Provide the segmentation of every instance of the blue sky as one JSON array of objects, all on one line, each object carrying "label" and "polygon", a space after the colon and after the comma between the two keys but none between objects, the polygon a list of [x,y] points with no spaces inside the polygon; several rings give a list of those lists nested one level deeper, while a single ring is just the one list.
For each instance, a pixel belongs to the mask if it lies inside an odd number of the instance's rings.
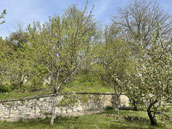
[{"label": "blue sky", "polygon": [[[25,26],[34,21],[39,21],[44,22],[48,20],[49,16],[53,16],[54,14],[58,15],[62,14],[65,9],[69,6],[73,4],[77,4],[78,7],[82,9],[84,6],[86,2],[86,0],[0,0],[0,12],[2,12],[4,8],[5,9],[7,10],[7,14],[5,17],[6,23],[1,25],[0,26],[0,35],[4,38],[17,29],[17,25],[19,24],[23,24]],[[124,6],[129,2],[134,1],[132,0],[89,0],[88,9],[90,9],[94,3],[95,6],[93,14],[94,14],[97,21],[104,25],[110,23],[112,16],[116,14],[118,8]],[[169,12],[172,16],[172,10],[171,8],[172,4],[172,0],[159,0],[160,4],[164,10]]]}]

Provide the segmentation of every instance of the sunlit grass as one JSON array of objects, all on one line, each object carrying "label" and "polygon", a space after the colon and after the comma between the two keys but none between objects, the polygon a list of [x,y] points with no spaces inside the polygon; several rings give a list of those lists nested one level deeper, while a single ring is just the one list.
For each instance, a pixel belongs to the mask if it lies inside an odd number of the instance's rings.
[{"label": "sunlit grass", "polygon": [[[55,121],[55,122],[54,126],[50,126],[49,123],[50,119],[35,119],[22,121],[14,122],[0,122],[0,129],[171,129],[172,127],[172,123],[168,122],[164,124],[161,124],[160,121],[158,126],[151,126],[148,120],[147,122],[144,121],[128,121],[122,118],[124,117],[121,116],[134,116],[143,117],[147,119],[146,112],[140,111],[120,111],[120,113],[119,117],[114,117],[119,115],[117,115],[117,112],[113,111],[108,111],[106,112],[93,115],[89,115],[74,117],[58,117]],[[108,115],[109,113],[113,115]]]}]

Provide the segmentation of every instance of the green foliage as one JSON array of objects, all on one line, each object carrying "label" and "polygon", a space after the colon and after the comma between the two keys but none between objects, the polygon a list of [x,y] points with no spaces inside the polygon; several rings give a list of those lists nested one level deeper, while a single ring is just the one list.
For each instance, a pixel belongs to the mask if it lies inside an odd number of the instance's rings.
[{"label": "green foliage", "polygon": [[11,91],[11,87],[9,85],[5,85],[1,84],[0,87],[0,93],[9,92]]},{"label": "green foliage", "polygon": [[111,106],[107,106],[107,108],[106,106],[104,110],[107,111],[112,111],[114,108]]},{"label": "green foliage", "polygon": [[37,73],[33,76],[39,76],[43,81],[47,78],[50,78],[50,82],[49,84],[57,90],[60,90],[62,86],[66,82],[73,76],[75,72],[77,72],[81,65],[82,58],[79,57],[85,54],[83,54],[84,44],[93,37],[93,34],[95,29],[90,26],[88,26],[93,24],[93,19],[91,13],[87,14],[85,9],[83,10],[79,10],[75,5],[70,7],[64,12],[64,15],[51,17],[48,22],[47,22],[42,25],[41,26],[39,22],[33,24],[33,26],[29,25],[28,28],[29,33],[31,36],[29,40],[30,45],[30,49],[34,55],[34,60],[36,64],[37,68],[35,69],[35,73]]},{"label": "green foliage", "polygon": [[97,55],[98,61],[96,66],[98,70],[97,70],[99,75],[101,78],[103,84],[112,87],[114,90],[114,92],[120,94],[124,92],[125,82],[126,84],[126,79],[125,77],[127,73],[129,73],[132,66],[131,54],[129,47],[126,41],[123,40],[115,37],[119,32],[116,32],[115,28],[114,26],[110,26],[106,28],[104,33],[105,37],[105,41],[98,49],[98,53]]},{"label": "green foliage", "polygon": [[[4,15],[6,15],[6,9],[4,9],[2,13],[0,15],[0,19],[4,18]],[[0,24],[2,24],[6,22],[4,20],[0,22]]]}]

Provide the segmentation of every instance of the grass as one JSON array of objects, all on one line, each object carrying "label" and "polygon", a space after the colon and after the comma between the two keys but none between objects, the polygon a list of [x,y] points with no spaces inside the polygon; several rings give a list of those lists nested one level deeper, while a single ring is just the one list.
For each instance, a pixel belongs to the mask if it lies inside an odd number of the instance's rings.
[{"label": "grass", "polygon": [[113,89],[109,87],[104,87],[100,84],[99,83],[85,82],[87,83],[75,84],[71,83],[66,85],[65,86],[63,90],[61,91],[64,92],[74,92],[72,91],[79,92],[97,92],[101,93],[106,92],[113,92]]},{"label": "grass", "polygon": [[100,92],[98,93],[105,92],[113,92],[113,88],[112,87],[104,86],[102,84],[99,78],[96,77],[96,75],[89,75],[87,76],[81,75],[77,76],[76,76],[74,80],[66,84],[63,89],[62,92],[69,92],[73,91],[78,92]]},{"label": "grass", "polygon": [[22,98],[35,96],[44,95],[52,92],[50,91],[48,91],[44,89],[45,90],[41,90],[33,92],[29,91],[30,92],[22,92],[18,90],[12,91],[13,92],[0,93],[0,100],[13,99],[17,99]]},{"label": "grass", "polygon": [[[109,87],[103,87],[101,83],[97,81],[98,82],[93,82],[87,81],[83,82],[76,80],[74,81],[73,81],[64,85],[64,89],[63,87],[62,92],[100,92],[98,93],[107,92],[113,92],[113,89]],[[50,87],[44,88],[46,87],[42,88],[42,90],[34,91],[34,92],[29,89],[28,90],[27,92],[23,92],[19,90],[15,90],[11,92],[1,93],[0,94],[0,100],[11,99],[16,99],[20,98],[36,96],[50,94],[48,93],[52,93],[52,87]]]},{"label": "grass", "polygon": [[0,122],[0,129],[172,129],[172,123],[168,122],[164,123],[166,124],[161,124],[160,121],[158,126],[151,126],[148,121],[128,121],[122,118],[125,116],[132,116],[143,117],[147,119],[148,119],[146,113],[142,111],[121,111],[119,116],[118,117],[117,112],[113,111],[105,111],[107,112],[92,115],[88,115],[75,117],[57,117],[59,118],[55,120],[55,122],[54,126],[50,126],[49,123],[50,120],[48,119],[35,119],[22,121],[14,122]]}]

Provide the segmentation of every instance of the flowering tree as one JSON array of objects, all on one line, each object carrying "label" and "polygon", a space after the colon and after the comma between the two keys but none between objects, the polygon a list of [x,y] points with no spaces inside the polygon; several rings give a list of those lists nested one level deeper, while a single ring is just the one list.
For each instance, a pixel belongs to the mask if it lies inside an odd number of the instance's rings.
[{"label": "flowering tree", "polygon": [[[137,96],[141,98],[138,100],[144,102],[146,107],[149,118],[152,125],[157,125],[156,116],[158,114],[164,115],[160,107],[165,107],[166,103],[166,100],[171,97],[172,97],[172,92],[171,94],[172,88],[172,49],[171,40],[167,41],[162,40],[160,34],[155,36],[152,40],[152,44],[153,44],[151,48],[146,50],[144,48],[142,58],[140,58],[137,64],[136,69],[135,77],[134,79],[131,75],[130,77],[132,78],[130,84],[135,85],[131,88],[133,89],[137,89],[136,91],[141,95]],[[136,81],[133,80],[138,80]]]}]

